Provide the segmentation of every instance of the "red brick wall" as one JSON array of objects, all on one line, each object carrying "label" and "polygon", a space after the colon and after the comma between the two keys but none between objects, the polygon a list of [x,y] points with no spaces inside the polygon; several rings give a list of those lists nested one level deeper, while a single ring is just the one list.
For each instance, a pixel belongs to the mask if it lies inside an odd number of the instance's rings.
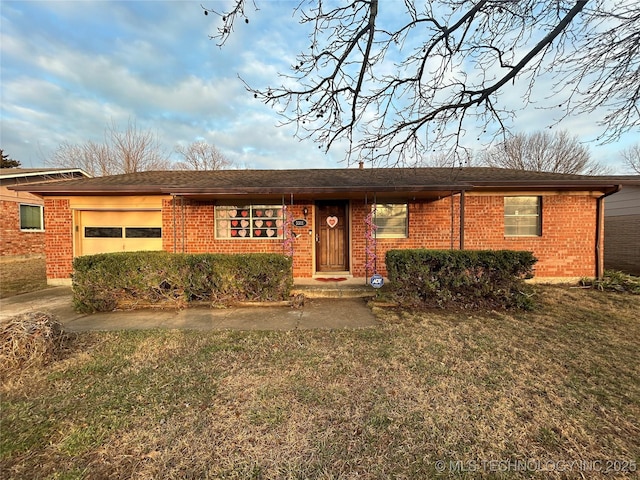
[{"label": "red brick wall", "polygon": [[[377,238],[375,249],[377,272],[386,276],[385,255],[388,250],[397,249],[411,249],[418,248],[441,249],[459,248],[459,227],[460,197],[456,196],[436,201],[426,202],[413,202],[408,204],[409,228],[409,238]],[[365,249],[366,245],[365,234],[365,219],[372,206],[365,206],[364,202],[352,202],[352,217],[353,275],[357,277],[364,277],[366,261]],[[369,276],[374,272],[369,271],[365,274]]]},{"label": "red brick wall", "polygon": [[73,230],[72,213],[69,200],[63,199],[45,199],[44,214],[45,219],[46,237],[45,248],[47,279],[69,279],[72,272],[73,250]]},{"label": "red brick wall", "polygon": [[502,196],[468,196],[465,205],[465,249],[504,249],[532,251],[538,260],[534,270],[537,277],[569,277],[596,276],[595,249],[596,225],[596,198],[587,196],[567,195],[543,195],[542,200],[542,237],[504,237],[504,201]]},{"label": "red brick wall", "polygon": [[[511,238],[504,236],[504,200],[502,195],[482,196],[467,195],[465,199],[465,249],[507,249],[532,251],[539,261],[536,267],[536,277],[578,277],[595,275],[596,199],[588,196],[544,195],[542,217],[543,233],[541,237]],[[241,253],[245,252],[284,253],[282,239],[216,240],[214,229],[214,206],[212,202],[201,202],[177,199],[175,209],[171,199],[164,201],[162,213],[163,231],[163,250],[171,252],[184,252]],[[389,249],[414,248],[459,249],[460,220],[459,195],[435,201],[417,201],[409,204],[409,238],[393,239],[377,239],[377,272],[386,275],[384,262],[385,254]],[[47,278],[68,279],[72,269],[73,248],[72,213],[67,200],[46,200],[45,207]],[[307,232],[314,227],[314,210],[312,201],[294,203],[288,207],[294,218],[303,218],[303,208],[307,207],[307,226],[294,228],[294,277],[311,277],[315,271],[313,252],[315,238]],[[363,277],[374,272],[365,272],[365,218],[369,208],[364,201],[351,201],[350,221],[351,272],[355,277]]]},{"label": "red brick wall", "polygon": [[[2,220],[0,228],[0,256],[35,255],[44,253],[45,241],[45,236],[44,232],[28,231],[20,231],[20,202],[0,200],[0,217]],[[24,203],[35,204],[34,202],[26,202]]]},{"label": "red brick wall", "polygon": [[[163,205],[162,217],[163,221],[163,249],[170,252],[201,253],[284,253],[283,239],[266,239],[262,240],[250,239],[216,239],[214,229],[214,205],[210,202],[199,202],[177,198],[174,207],[173,200],[164,200]],[[294,228],[293,231],[297,236],[293,243],[294,255],[294,277],[310,277],[313,273],[313,237],[307,233],[313,223],[313,209],[311,204],[303,203],[295,203],[288,206],[293,218],[303,218],[303,209],[306,205],[308,211],[307,218],[309,223],[307,227]]]},{"label": "red brick wall", "polygon": [[[569,277],[596,276],[595,256],[596,199],[588,196],[546,195],[542,197],[542,237],[504,237],[504,199],[503,195],[489,196],[474,196],[466,195],[465,202],[464,249],[504,249],[532,251],[538,260],[535,272],[537,277]],[[459,249],[459,206],[460,196],[452,198],[429,202],[409,203],[409,225],[410,239],[377,239],[377,272],[386,275],[384,259],[387,250],[407,248]],[[352,202],[353,276],[365,276],[365,242],[364,221],[366,213],[363,203]]]}]

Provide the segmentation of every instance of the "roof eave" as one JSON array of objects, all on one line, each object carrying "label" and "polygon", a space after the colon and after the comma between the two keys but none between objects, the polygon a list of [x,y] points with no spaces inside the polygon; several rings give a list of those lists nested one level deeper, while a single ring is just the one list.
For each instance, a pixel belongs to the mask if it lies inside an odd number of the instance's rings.
[{"label": "roof eave", "polygon": [[33,177],[51,175],[62,175],[72,173],[78,173],[82,175],[87,178],[94,178],[82,169],[73,168],[71,169],[49,170],[45,170],[29,172],[25,172],[7,175],[3,174],[0,174],[0,179],[9,179],[14,178]]},{"label": "roof eave", "polygon": [[164,188],[162,193],[187,196],[192,195],[224,195],[228,194],[245,195],[257,194],[264,195],[297,194],[343,194],[355,192],[360,193],[384,192],[395,193],[407,193],[425,191],[454,191],[469,190],[474,187],[471,185],[436,185],[414,186],[375,185],[359,186],[329,187],[276,187],[272,188],[256,187],[234,188]]},{"label": "roof eave", "polygon": [[609,191],[617,189],[623,182],[603,182],[595,180],[571,181],[499,181],[430,185],[359,185],[320,187],[285,186],[271,187],[198,187],[186,188],[178,186],[156,185],[133,185],[71,186],[65,183],[56,183],[42,184],[35,186],[27,184],[7,187],[12,190],[23,191],[45,196],[78,195],[96,196],[101,195],[220,195],[318,195],[360,193],[403,193],[447,191],[454,192],[474,190],[538,190],[542,191],[551,189],[570,190],[584,189]]},{"label": "roof eave", "polygon": [[564,190],[594,189],[601,190],[608,190],[618,188],[621,184],[620,182],[612,183],[606,183],[595,181],[574,181],[570,182],[560,181],[547,181],[543,182],[537,181],[522,181],[518,182],[510,181],[502,181],[500,182],[474,182],[474,188],[478,190],[483,189],[499,189],[520,190],[524,189],[539,190],[559,189]]}]

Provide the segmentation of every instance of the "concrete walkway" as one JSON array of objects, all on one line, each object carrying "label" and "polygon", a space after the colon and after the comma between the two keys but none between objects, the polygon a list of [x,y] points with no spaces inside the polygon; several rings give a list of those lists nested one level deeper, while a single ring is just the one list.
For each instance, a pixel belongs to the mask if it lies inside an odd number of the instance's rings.
[{"label": "concrete walkway", "polygon": [[67,330],[79,332],[84,331],[102,331],[132,329],[174,328],[181,329],[287,330],[304,329],[332,329],[372,327],[378,324],[375,317],[366,304],[367,299],[359,298],[306,298],[302,308],[294,308],[287,306],[266,306],[237,307],[225,309],[214,309],[198,307],[181,310],[172,310],[150,309],[131,311],[120,311],[90,314],[82,314],[74,311],[72,305],[72,292],[70,287],[51,287],[36,292],[0,299],[0,322],[15,315],[32,311],[43,311],[53,313]]}]

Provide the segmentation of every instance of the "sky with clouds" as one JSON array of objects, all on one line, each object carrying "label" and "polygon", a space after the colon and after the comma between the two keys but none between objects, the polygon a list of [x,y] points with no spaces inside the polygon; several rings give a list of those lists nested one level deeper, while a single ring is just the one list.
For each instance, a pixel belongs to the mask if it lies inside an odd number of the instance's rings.
[{"label": "sky with clouds", "polygon": [[[245,89],[237,75],[260,87],[278,82],[277,73],[290,67],[298,53],[308,47],[307,34],[292,15],[299,1],[273,0],[256,0],[259,12],[248,12],[250,22],[237,24],[235,33],[222,49],[208,36],[215,33],[218,20],[214,15],[204,16],[201,5],[220,11],[230,4],[227,0],[59,1],[1,0],[0,5],[1,26],[0,89],[0,140],[3,151],[27,168],[43,166],[45,159],[63,142],[74,144],[103,141],[106,126],[112,123],[125,127],[131,119],[139,128],[155,131],[165,151],[176,159],[175,146],[203,140],[213,144],[239,168],[344,168],[345,144],[339,144],[327,154],[310,140],[301,141],[295,138],[293,126],[278,127],[280,119],[275,111],[256,100]],[[615,173],[625,173],[617,154],[639,138],[638,129],[622,137],[618,143],[601,146],[589,143],[593,158],[611,166]],[[599,133],[590,117],[574,117],[561,126],[585,141],[594,139]],[[526,127],[526,131],[545,128],[549,122],[549,111],[531,108],[521,113],[516,124]],[[390,0],[380,5],[391,5],[398,0]]]}]

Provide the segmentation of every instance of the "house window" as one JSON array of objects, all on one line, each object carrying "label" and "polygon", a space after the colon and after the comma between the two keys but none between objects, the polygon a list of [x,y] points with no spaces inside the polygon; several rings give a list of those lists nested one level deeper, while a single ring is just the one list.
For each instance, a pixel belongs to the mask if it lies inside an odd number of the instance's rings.
[{"label": "house window", "polygon": [[505,228],[505,236],[541,236],[542,232],[541,225],[541,197],[535,196],[520,196],[516,197],[504,197],[504,204]]},{"label": "house window", "polygon": [[375,221],[377,226],[376,235],[377,238],[404,238],[408,237],[408,208],[406,203],[391,203],[387,204],[376,204]]},{"label": "house window", "polygon": [[32,205],[20,204],[19,208],[20,210],[20,229],[28,231],[44,231],[43,212],[43,207],[40,205]]},{"label": "house window", "polygon": [[284,225],[282,205],[255,205],[233,206],[220,205],[215,207],[215,230],[216,238],[221,239],[279,239],[283,238],[283,225]]}]

